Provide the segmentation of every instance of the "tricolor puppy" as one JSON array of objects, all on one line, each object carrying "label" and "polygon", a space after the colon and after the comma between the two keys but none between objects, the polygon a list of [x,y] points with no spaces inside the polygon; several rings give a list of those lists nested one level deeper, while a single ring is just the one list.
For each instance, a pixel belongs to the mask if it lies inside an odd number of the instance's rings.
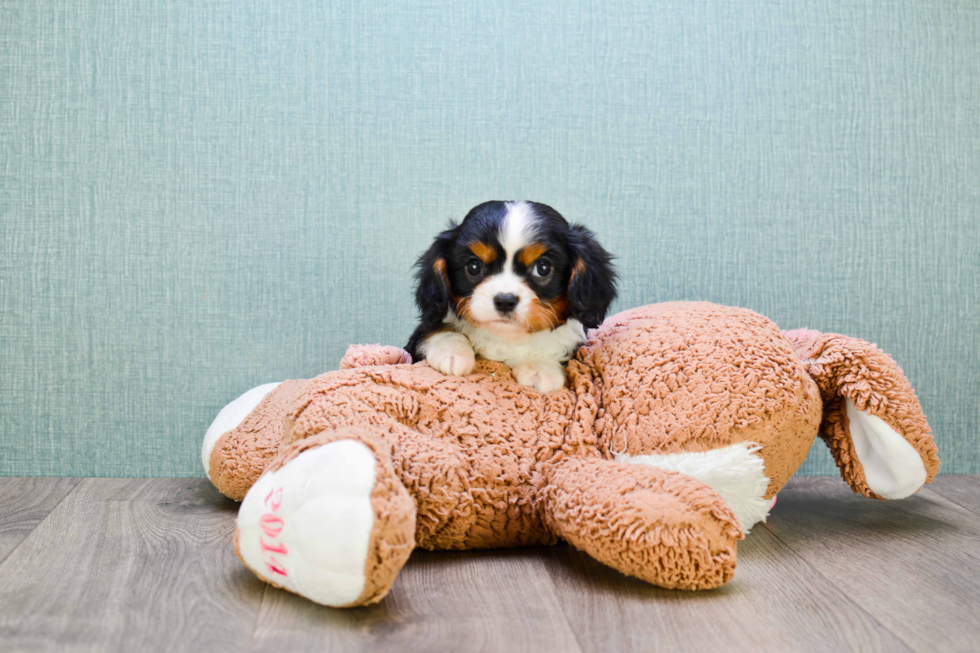
[{"label": "tricolor puppy", "polygon": [[405,347],[416,361],[424,359],[443,374],[466,375],[473,371],[476,354],[511,366],[516,381],[548,394],[565,385],[565,363],[585,340],[585,330],[601,323],[616,293],[616,277],[609,255],[585,227],[570,224],[554,209],[541,203],[489,201],[473,208],[459,225],[452,223],[418,260],[416,299],[422,320]]}]

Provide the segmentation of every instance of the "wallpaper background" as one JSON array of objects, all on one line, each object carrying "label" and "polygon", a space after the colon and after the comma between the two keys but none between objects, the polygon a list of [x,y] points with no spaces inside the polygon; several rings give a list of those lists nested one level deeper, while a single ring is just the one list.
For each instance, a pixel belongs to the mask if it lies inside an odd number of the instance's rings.
[{"label": "wallpaper background", "polygon": [[[204,431],[221,406],[254,385],[333,370],[349,342],[405,343],[413,326],[410,266],[439,228],[485,199],[535,198],[592,227],[618,259],[623,281],[617,309],[678,298],[706,300],[756,309],[787,329],[803,326],[866,338],[894,355],[916,388],[940,447],[945,472],[980,472],[980,16],[980,5],[971,1],[790,0],[619,2],[286,1],[0,0],[0,475],[202,475],[199,450]],[[836,474],[831,458],[819,441],[801,471]]]}]

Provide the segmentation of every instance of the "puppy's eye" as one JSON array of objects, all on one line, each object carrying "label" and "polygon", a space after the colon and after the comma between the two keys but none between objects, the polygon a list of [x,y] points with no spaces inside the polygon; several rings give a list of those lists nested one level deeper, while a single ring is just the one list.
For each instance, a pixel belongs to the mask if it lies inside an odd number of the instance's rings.
[{"label": "puppy's eye", "polygon": [[480,259],[476,258],[471,258],[467,263],[466,268],[466,272],[469,276],[474,277],[479,276],[483,270],[483,263]]},{"label": "puppy's eye", "polygon": [[546,278],[552,273],[552,263],[546,258],[539,258],[535,263],[532,269],[532,275],[539,278]]}]

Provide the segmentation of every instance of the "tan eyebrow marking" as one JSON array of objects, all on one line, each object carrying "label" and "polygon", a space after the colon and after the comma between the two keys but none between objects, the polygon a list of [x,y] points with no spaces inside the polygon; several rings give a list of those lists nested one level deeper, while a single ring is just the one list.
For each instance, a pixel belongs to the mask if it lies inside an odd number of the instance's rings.
[{"label": "tan eyebrow marking", "polygon": [[524,247],[519,254],[518,258],[524,266],[529,266],[538,258],[547,251],[547,247],[540,243],[533,243]]},{"label": "tan eyebrow marking", "polygon": [[478,241],[469,245],[469,249],[486,264],[492,263],[497,258],[497,253],[495,249],[482,242]]}]

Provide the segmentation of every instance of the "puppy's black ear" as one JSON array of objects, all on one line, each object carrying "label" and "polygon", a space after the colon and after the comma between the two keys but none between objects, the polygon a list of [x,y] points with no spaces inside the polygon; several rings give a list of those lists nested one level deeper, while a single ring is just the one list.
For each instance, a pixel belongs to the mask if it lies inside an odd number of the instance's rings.
[{"label": "puppy's black ear", "polygon": [[411,337],[406,349],[416,362],[421,359],[418,347],[429,335],[441,326],[449,310],[451,293],[447,268],[447,258],[458,234],[458,226],[451,221],[450,228],[440,233],[430,247],[416,262],[416,276],[417,282],[415,296],[420,315],[420,323]]},{"label": "puppy's black ear", "polygon": [[616,284],[617,276],[612,263],[612,257],[598,242],[592,232],[580,225],[571,225],[569,232],[569,248],[571,253],[572,265],[567,295],[569,302],[569,316],[580,321],[586,329],[596,328],[605,318],[608,308],[616,296]]},{"label": "puppy's black ear", "polygon": [[437,325],[442,323],[449,308],[450,289],[447,268],[447,258],[458,233],[458,226],[454,223],[450,223],[450,228],[440,233],[430,247],[416,262],[417,272],[416,302],[420,312],[422,323],[426,325]]}]

